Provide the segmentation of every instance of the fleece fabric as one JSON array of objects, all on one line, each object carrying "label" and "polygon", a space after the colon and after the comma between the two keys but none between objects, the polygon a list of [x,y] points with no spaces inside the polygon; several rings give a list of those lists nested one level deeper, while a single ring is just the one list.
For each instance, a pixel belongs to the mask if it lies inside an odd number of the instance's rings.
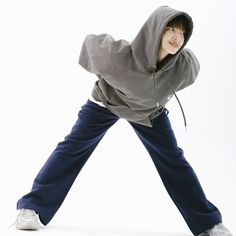
[{"label": "fleece fabric", "polygon": [[[171,98],[178,91],[192,84],[197,77],[200,67],[199,63],[194,53],[189,49],[184,48],[192,33],[193,27],[193,23],[191,18],[187,13],[165,6],[157,8],[148,18],[132,42],[121,39],[116,41],[110,34],[102,34],[98,35],[92,34],[87,35],[82,46],[79,58],[79,64],[88,71],[98,76],[98,80],[96,81],[92,92],[92,96],[95,100],[100,102],[112,112],[120,118],[123,118],[136,123],[152,127],[152,120],[159,115],[164,110],[165,106]],[[187,20],[189,29],[183,45],[175,55],[169,54],[162,66],[157,66],[157,54],[161,41],[163,33],[169,21],[182,14]]]}]

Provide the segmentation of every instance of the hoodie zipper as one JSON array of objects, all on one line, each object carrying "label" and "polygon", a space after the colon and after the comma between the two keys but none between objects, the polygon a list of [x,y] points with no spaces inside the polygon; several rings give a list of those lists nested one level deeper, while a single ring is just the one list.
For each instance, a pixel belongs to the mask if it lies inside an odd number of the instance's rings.
[{"label": "hoodie zipper", "polygon": [[[178,103],[181,110],[184,121],[185,131],[187,131],[187,123],[185,115],[184,110],[179,99],[174,90],[169,80],[166,76],[164,76],[165,78],[168,82],[169,86],[175,97]],[[159,101],[156,89],[156,84],[155,79],[156,81],[156,76],[162,74],[160,73],[164,72],[164,70],[160,70],[160,72],[155,73],[156,68],[154,66],[153,69],[152,73],[153,77],[154,83],[155,96],[157,105],[159,108]]]}]

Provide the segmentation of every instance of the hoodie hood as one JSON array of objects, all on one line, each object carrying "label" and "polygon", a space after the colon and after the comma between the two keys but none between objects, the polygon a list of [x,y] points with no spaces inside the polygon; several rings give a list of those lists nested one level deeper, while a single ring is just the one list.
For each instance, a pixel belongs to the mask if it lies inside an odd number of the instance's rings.
[{"label": "hoodie hood", "polygon": [[[153,119],[158,116],[173,95],[176,97],[180,105],[181,105],[175,93],[176,92],[192,84],[195,80],[199,72],[200,66],[194,53],[188,49],[183,49],[192,34],[193,24],[190,16],[183,12],[167,7],[159,7],[154,11],[143,25],[137,35],[131,43],[123,39],[116,40],[110,34],[102,34],[98,35],[92,34],[87,35],[82,46],[79,59],[79,64],[88,71],[97,75],[98,79],[95,83],[92,93],[92,97],[97,101],[102,102],[104,106],[117,116],[139,124],[146,125],[151,127]],[[188,29],[185,34],[185,40],[183,45],[178,52],[173,55],[169,54],[160,64],[157,64],[157,54],[164,31],[167,25],[171,20],[182,14],[186,19]],[[184,116],[185,122],[186,127],[186,120]],[[181,106],[182,113],[184,113]]]},{"label": "hoodie hood", "polygon": [[163,6],[158,8],[151,14],[147,20],[143,25],[141,29],[137,35],[131,43],[132,52],[136,64],[139,69],[144,72],[152,72],[154,67],[156,68],[157,57],[157,53],[161,42],[162,36],[167,25],[171,20],[180,15],[182,15],[187,18],[188,26],[189,30],[185,36],[185,40],[183,45],[176,54],[170,56],[172,58],[176,57],[186,44],[191,36],[193,28],[193,22],[191,18],[187,13],[171,8],[167,6]]}]

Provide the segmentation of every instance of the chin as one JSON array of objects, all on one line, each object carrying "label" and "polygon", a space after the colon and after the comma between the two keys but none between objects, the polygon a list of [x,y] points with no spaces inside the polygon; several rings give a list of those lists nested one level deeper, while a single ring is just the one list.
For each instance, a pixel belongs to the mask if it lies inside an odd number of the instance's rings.
[{"label": "chin", "polygon": [[166,52],[167,50],[168,54],[170,54],[174,55],[179,49],[178,47],[178,49],[170,47],[166,47]]},{"label": "chin", "polygon": [[176,49],[172,50],[174,49],[170,50],[169,49],[169,54],[173,54],[172,55],[176,54],[179,50],[180,48]]},{"label": "chin", "polygon": [[175,51],[170,51],[169,54],[173,55],[177,53],[178,51],[179,50]]}]

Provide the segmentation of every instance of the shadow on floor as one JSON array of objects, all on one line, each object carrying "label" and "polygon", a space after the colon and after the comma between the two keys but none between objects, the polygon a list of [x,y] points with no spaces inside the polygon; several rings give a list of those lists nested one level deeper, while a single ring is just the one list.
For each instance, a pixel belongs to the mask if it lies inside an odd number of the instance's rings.
[{"label": "shadow on floor", "polygon": [[46,229],[44,230],[54,232],[58,231],[68,233],[77,232],[79,236],[80,235],[88,235],[95,236],[99,235],[106,236],[192,236],[192,234],[183,233],[179,232],[171,232],[168,228],[164,233],[163,229],[162,231],[149,230],[121,229],[115,229],[104,227],[89,227],[70,225],[67,226],[63,225],[51,225],[44,228]]}]

